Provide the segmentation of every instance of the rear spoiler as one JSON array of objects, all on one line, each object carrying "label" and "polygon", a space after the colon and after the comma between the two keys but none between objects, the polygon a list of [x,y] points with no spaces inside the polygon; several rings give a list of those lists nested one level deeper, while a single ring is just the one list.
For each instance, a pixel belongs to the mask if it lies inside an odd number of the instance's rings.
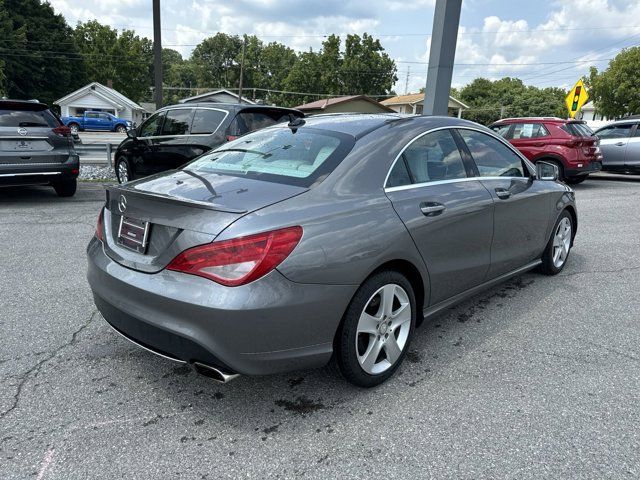
[{"label": "rear spoiler", "polygon": [[0,100],[0,109],[14,110],[31,111],[39,111],[46,110],[50,107],[46,104],[35,101],[6,100]]}]

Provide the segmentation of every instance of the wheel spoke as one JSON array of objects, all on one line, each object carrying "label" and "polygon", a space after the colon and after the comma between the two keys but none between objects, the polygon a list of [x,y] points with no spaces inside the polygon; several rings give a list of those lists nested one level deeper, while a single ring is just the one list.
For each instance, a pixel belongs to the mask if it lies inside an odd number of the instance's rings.
[{"label": "wheel spoke", "polygon": [[379,354],[382,347],[382,342],[374,339],[370,344],[367,349],[367,350],[360,359],[362,367],[367,373],[371,373],[375,364]]},{"label": "wheel spoke", "polygon": [[357,329],[357,333],[366,333],[376,335],[379,321],[379,319],[365,312],[363,312],[360,317]]},{"label": "wheel spoke", "polygon": [[407,322],[411,320],[411,311],[409,303],[405,303],[401,305],[401,306],[394,314],[392,318],[391,329],[394,330]]},{"label": "wheel spoke", "polygon": [[387,339],[384,345],[385,352],[388,360],[391,364],[395,363],[401,355],[402,351],[399,346],[395,337],[392,333]]},{"label": "wheel spoke", "polygon": [[383,286],[382,297],[382,312],[384,316],[391,317],[392,315],[394,301],[396,289],[396,285],[391,284]]}]

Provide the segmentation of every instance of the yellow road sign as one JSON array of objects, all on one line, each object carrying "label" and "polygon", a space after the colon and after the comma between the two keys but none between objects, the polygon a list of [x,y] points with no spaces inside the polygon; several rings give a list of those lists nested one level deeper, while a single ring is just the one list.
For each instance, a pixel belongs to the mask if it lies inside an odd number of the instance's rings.
[{"label": "yellow road sign", "polygon": [[586,89],[584,85],[582,80],[579,80],[572,89],[569,93],[565,99],[566,104],[571,118],[574,118],[577,113],[587,101],[589,97]]}]

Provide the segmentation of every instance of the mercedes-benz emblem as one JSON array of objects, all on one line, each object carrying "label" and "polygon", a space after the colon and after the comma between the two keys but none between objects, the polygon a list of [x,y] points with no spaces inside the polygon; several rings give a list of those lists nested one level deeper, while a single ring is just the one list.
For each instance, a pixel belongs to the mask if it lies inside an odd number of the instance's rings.
[{"label": "mercedes-benz emblem", "polygon": [[28,132],[26,128],[22,127],[19,127],[17,131],[19,135],[24,136],[26,136]]},{"label": "mercedes-benz emblem", "polygon": [[127,207],[127,201],[125,196],[124,195],[120,195],[118,203],[118,208],[121,213],[124,213]]}]

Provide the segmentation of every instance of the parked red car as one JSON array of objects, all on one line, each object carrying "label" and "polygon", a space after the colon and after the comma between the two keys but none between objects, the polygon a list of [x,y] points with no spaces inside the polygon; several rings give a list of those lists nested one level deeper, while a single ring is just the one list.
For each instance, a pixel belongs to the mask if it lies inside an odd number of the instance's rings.
[{"label": "parked red car", "polygon": [[489,127],[506,139],[531,161],[535,163],[540,159],[557,165],[559,169],[559,178],[567,183],[574,184],[584,181],[590,173],[602,170],[602,156],[599,146],[599,140],[585,122],[576,120],[567,120],[551,117],[516,118],[502,119],[496,122]]}]

